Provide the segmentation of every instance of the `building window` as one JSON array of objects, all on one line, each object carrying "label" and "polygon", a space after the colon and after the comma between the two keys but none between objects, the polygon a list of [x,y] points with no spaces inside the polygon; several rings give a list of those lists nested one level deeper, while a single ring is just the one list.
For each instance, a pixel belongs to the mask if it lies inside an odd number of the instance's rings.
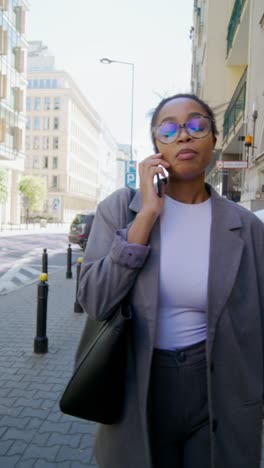
[{"label": "building window", "polygon": [[34,117],[34,130],[40,130],[40,117]]},{"label": "building window", "polygon": [[59,129],[59,118],[58,117],[54,117],[54,122],[53,129],[55,130]]},{"label": "building window", "polygon": [[50,118],[48,117],[44,117],[43,122],[43,129],[45,130],[49,130],[50,126]]},{"label": "building window", "polygon": [[28,136],[26,136],[25,141],[25,146],[26,150],[29,150],[30,148],[30,137]]},{"label": "building window", "polygon": [[53,176],[52,179],[52,188],[58,188],[58,176]]},{"label": "building window", "polygon": [[40,149],[40,140],[39,136],[35,136],[33,142],[33,149]]},{"label": "building window", "polygon": [[53,157],[53,161],[52,166],[53,169],[58,169],[58,157]]},{"label": "building window", "polygon": [[58,96],[56,97],[54,97],[54,110],[56,110],[60,109],[60,97]]},{"label": "building window", "polygon": [[36,169],[40,169],[40,160],[39,156],[33,156],[33,168]]},{"label": "building window", "polygon": [[39,88],[43,89],[44,87],[45,89],[45,80],[44,79],[40,79],[39,86]]},{"label": "building window", "polygon": [[46,110],[50,110],[50,97],[45,97],[44,102],[44,109]]},{"label": "building window", "polygon": [[47,169],[48,167],[48,160],[49,160],[48,156],[44,156],[43,165],[44,169]]},{"label": "building window", "polygon": [[51,81],[52,80],[48,79],[46,80],[45,81],[45,87],[47,88],[51,88]]},{"label": "building window", "polygon": [[28,97],[26,99],[26,110],[29,111],[31,110],[31,99],[32,98]]},{"label": "building window", "polygon": [[45,150],[49,149],[49,138],[48,136],[44,136],[43,139],[43,149]]},{"label": "building window", "polygon": [[31,118],[29,117],[27,117],[26,124],[26,129],[30,129],[31,127]]},{"label": "building window", "polygon": [[53,79],[52,82],[52,88],[57,88],[58,86],[58,84],[56,79]]},{"label": "building window", "polygon": [[59,137],[53,137],[53,149],[58,149],[59,147]]},{"label": "building window", "polygon": [[41,101],[40,97],[35,97],[34,106],[34,110],[40,110],[41,102]]}]

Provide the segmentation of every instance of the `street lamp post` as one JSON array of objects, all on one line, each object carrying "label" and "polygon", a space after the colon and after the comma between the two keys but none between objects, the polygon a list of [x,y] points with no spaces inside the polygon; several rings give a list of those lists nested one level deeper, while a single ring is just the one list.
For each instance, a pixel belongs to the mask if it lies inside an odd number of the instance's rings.
[{"label": "street lamp post", "polygon": [[131,66],[132,75],[131,82],[131,116],[130,135],[130,160],[133,160],[133,130],[134,110],[134,63],[121,61],[113,60],[107,58],[103,58],[99,61],[103,64],[107,64],[115,63],[127,65]]}]

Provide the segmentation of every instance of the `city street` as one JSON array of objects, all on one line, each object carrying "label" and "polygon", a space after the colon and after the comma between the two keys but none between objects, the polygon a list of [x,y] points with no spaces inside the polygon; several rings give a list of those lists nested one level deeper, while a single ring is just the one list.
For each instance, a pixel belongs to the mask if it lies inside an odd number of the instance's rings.
[{"label": "city street", "polygon": [[[46,248],[48,255],[48,271],[51,273],[60,268],[66,268],[67,262],[67,258],[68,238],[66,233],[45,232],[41,233],[32,231],[25,234],[23,233],[10,235],[3,233],[0,238],[0,255],[1,259],[0,268],[0,294],[4,294],[25,285],[36,281],[42,270],[42,259],[43,249]],[[75,264],[78,257],[83,255],[83,252],[78,245],[72,245],[72,263]]]}]

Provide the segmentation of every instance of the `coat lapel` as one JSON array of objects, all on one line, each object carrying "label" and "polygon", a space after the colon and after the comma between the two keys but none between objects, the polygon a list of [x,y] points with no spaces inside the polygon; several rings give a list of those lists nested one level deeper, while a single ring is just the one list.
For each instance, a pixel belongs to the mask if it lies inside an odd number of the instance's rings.
[{"label": "coat lapel", "polygon": [[244,243],[240,236],[240,230],[242,225],[239,213],[230,202],[221,197],[210,187],[212,199],[212,221],[211,234],[210,257],[209,268],[208,291],[208,323],[207,340],[209,357],[212,350],[217,323],[225,305],[231,293],[237,274],[241,260]]}]

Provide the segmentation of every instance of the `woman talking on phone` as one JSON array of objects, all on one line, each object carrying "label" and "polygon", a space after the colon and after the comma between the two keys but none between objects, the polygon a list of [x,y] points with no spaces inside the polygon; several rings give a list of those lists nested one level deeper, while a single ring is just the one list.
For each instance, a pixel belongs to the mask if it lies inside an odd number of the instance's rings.
[{"label": "woman talking on phone", "polygon": [[[82,265],[79,290],[79,300],[89,316],[98,320],[105,320],[114,308],[128,293],[133,312],[133,327],[129,346],[124,414],[117,424],[100,426],[96,446],[97,461],[100,468],[258,468],[260,464],[263,390],[264,248],[264,225],[251,212],[220,196],[205,181],[205,170],[211,161],[217,133],[213,112],[205,102],[192,94],[178,94],[162,101],[154,111],[151,123],[151,134],[155,152],[139,164],[140,187],[130,204],[130,189],[120,189],[99,204]],[[136,216],[127,228],[123,229],[129,203]],[[165,176],[165,169],[169,176],[156,186],[156,176]]]}]

